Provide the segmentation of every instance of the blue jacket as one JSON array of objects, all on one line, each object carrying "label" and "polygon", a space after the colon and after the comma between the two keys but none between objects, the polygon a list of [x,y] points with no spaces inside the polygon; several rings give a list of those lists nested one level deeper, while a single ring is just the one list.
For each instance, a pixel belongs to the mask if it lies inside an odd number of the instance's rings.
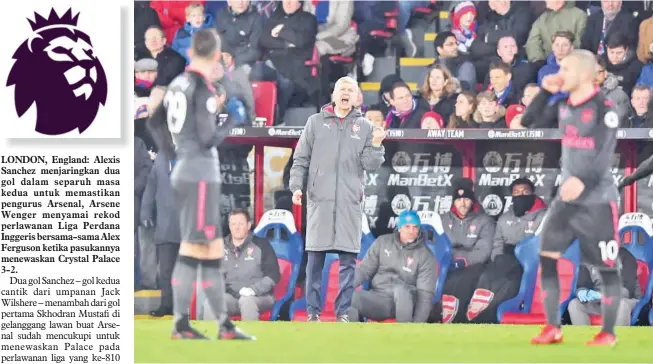
[{"label": "blue jacket", "polygon": [[643,67],[639,77],[637,81],[637,84],[644,84],[648,86],[649,88],[653,88],[653,63],[649,63],[649,64]]},{"label": "blue jacket", "polygon": [[557,63],[557,62],[553,53],[551,53],[547,58],[547,63],[539,70],[538,75],[537,82],[541,87],[542,80],[544,77],[553,74],[557,73],[559,71],[560,67]]},{"label": "blue jacket", "polygon": [[213,27],[214,21],[214,17],[210,14],[206,14],[205,21],[199,28],[192,27],[190,23],[186,22],[183,27],[179,29],[175,35],[174,39],[172,43],[172,49],[182,55],[186,60],[186,65],[190,62],[186,51],[190,48],[192,35],[198,30],[200,29]]}]

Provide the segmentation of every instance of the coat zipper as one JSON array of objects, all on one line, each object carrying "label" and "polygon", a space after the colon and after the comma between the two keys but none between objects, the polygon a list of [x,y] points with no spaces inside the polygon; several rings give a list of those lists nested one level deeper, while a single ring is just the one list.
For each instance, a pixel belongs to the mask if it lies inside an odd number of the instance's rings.
[{"label": "coat zipper", "polygon": [[342,138],[342,131],[346,128],[342,127],[346,122],[345,118],[340,124],[338,128],[338,147],[336,157],[336,178],[335,197],[335,201],[333,211],[333,236],[332,241],[335,242],[336,232],[336,218],[337,202],[339,179],[340,157],[339,159],[340,154]]}]

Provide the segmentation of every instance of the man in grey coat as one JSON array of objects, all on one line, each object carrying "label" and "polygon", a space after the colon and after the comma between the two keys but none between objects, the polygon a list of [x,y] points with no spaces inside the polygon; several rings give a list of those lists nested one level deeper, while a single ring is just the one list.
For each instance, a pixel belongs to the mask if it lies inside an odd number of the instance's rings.
[{"label": "man in grey coat", "polygon": [[293,203],[300,206],[302,202],[302,190],[306,185],[307,201],[307,234],[306,248],[308,259],[306,274],[306,286],[308,321],[318,321],[322,308],[320,293],[322,272],[327,252],[338,252],[340,262],[339,291],[336,301],[336,313],[339,322],[349,322],[347,312],[351,303],[356,260],[360,247],[362,228],[362,203],[364,196],[364,172],[374,172],[384,161],[385,148],[381,144],[386,134],[382,128],[374,129],[369,121],[363,118],[360,109],[353,106],[358,90],[357,82],[347,76],[338,80],[334,88],[333,103],[324,106],[320,112],[311,116],[307,122],[294,154],[294,161],[290,173],[289,187],[293,194]]},{"label": "man in grey coat", "polygon": [[437,282],[435,257],[426,245],[424,232],[420,230],[420,219],[415,211],[407,210],[400,214],[396,232],[380,236],[371,246],[356,271],[354,287],[359,287],[364,281],[371,281],[370,290],[354,292],[349,315],[350,319],[355,322],[360,320],[360,315],[376,321],[395,318],[397,322],[405,322],[426,323],[430,313]]},{"label": "man in grey coat", "polygon": [[173,300],[171,282],[172,274],[178,254],[181,239],[179,221],[179,212],[176,205],[174,192],[171,185],[170,176],[175,161],[169,161],[164,153],[158,153],[149,174],[143,196],[140,214],[140,220],[143,227],[148,228],[154,228],[154,242],[156,246],[156,253],[158,258],[159,286],[161,290],[161,302],[159,308],[149,313],[153,316],[160,317],[172,314]]}]

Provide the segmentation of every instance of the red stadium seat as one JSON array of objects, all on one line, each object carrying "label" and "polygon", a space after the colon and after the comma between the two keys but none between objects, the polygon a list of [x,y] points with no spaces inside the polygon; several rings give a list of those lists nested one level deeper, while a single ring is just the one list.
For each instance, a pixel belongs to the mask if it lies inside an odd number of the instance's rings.
[{"label": "red stadium seat", "polygon": [[[504,324],[542,324],[546,323],[546,319],[543,306],[541,284],[540,275],[542,270],[538,270],[538,274],[530,313],[519,313],[507,312],[503,315],[501,323]],[[570,260],[562,258],[558,260],[558,267],[560,287],[560,303],[567,301],[571,294],[573,294],[573,286],[576,267]]]},{"label": "red stadium seat", "polygon": [[255,110],[257,117],[262,117],[266,118],[266,126],[274,126],[274,121],[275,109],[277,102],[277,90],[276,83],[272,82],[252,82],[251,85],[253,92],[255,104]]}]

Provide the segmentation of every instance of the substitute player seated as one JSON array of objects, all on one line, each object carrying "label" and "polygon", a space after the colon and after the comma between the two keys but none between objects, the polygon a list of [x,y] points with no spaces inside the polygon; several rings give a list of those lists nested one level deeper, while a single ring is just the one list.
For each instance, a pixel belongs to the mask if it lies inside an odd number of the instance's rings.
[{"label": "substitute player seated", "polygon": [[497,223],[490,262],[480,278],[476,289],[466,310],[467,320],[472,323],[497,323],[497,308],[503,302],[517,295],[523,273],[522,267],[515,255],[516,244],[534,235],[541,223],[546,213],[546,203],[535,194],[535,187],[532,181],[527,178],[521,178],[512,182],[510,187],[512,198],[512,205],[510,210],[502,214]]},{"label": "substitute player seated", "polygon": [[353,295],[352,304],[349,310],[349,317],[352,322],[360,321],[361,316],[377,321],[395,318],[397,322],[411,322],[424,323],[428,320],[437,280],[435,268],[436,262],[431,250],[426,246],[425,234],[420,228],[420,219],[415,211],[405,211],[400,214],[397,226],[398,230],[393,233],[380,236],[371,246],[360,265],[356,269],[354,287],[359,287],[364,281],[371,281],[370,290],[366,291],[356,290]]},{"label": "substitute player seated", "polygon": [[[602,284],[599,271],[593,267],[580,266],[576,294],[576,298],[572,299],[569,304],[568,309],[572,325],[591,325],[591,316],[601,314]],[[622,264],[622,285],[621,289],[622,293],[622,297],[615,324],[617,326],[630,326],[631,322],[631,312],[641,297],[642,296],[637,274],[637,261],[627,249],[621,248],[619,254]]]},{"label": "substitute player seated", "polygon": [[466,322],[466,313],[464,309],[470,301],[479,279],[491,255],[495,228],[495,221],[481,210],[473,190],[473,182],[468,179],[460,179],[454,183],[452,197],[453,203],[450,212],[441,215],[444,231],[452,243],[452,260],[443,290],[442,309],[439,304],[433,309],[433,320],[439,321],[441,315],[442,322]]},{"label": "substitute player seated", "polygon": [[[241,209],[235,209],[230,212],[228,222],[230,234],[225,239],[225,263],[226,301],[227,311],[230,316],[240,315],[242,321],[259,321],[259,315],[273,308],[275,301],[273,290],[275,286],[280,280],[280,272],[277,257],[269,241],[255,236],[251,232],[252,223],[248,211]],[[207,301],[204,312],[210,312]]]}]

